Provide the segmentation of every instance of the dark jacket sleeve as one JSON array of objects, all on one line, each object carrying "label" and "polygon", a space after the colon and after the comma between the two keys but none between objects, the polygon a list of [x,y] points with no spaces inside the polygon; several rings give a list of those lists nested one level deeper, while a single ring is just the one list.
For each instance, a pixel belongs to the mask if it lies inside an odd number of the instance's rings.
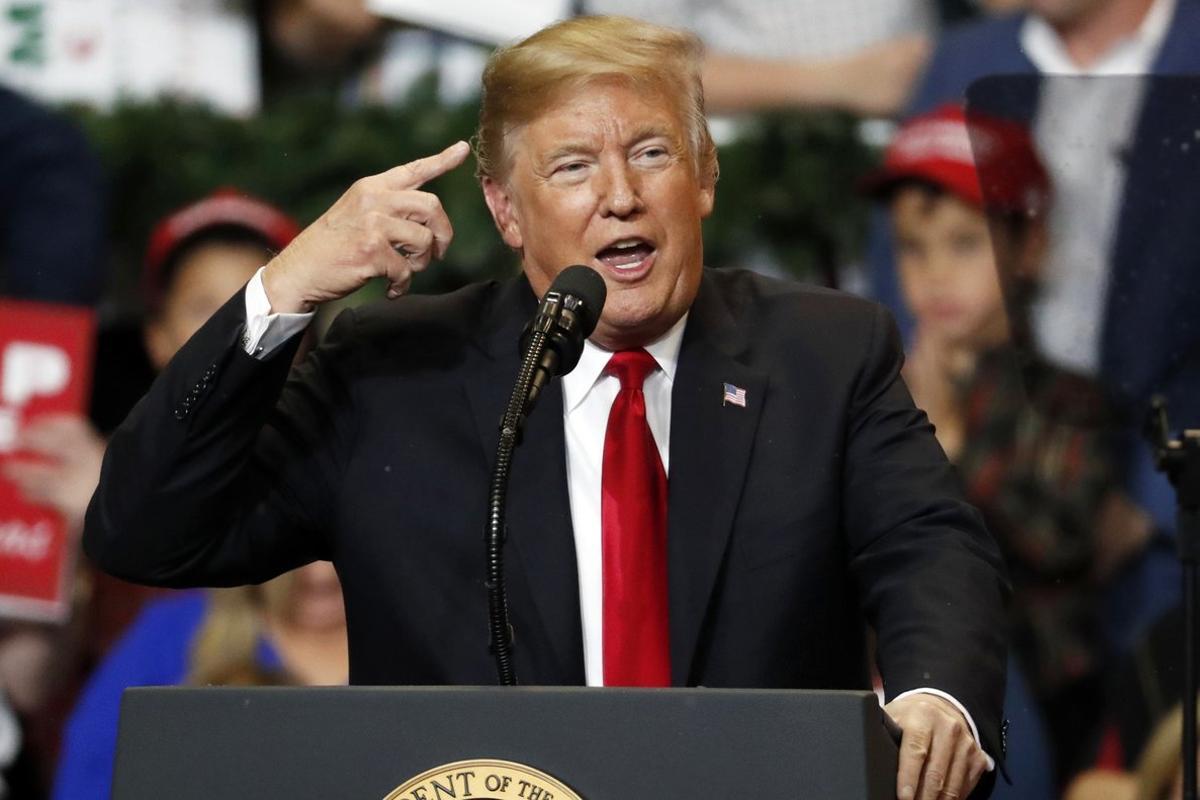
[{"label": "dark jacket sleeve", "polygon": [[1001,723],[1007,648],[1006,605],[1010,591],[1001,555],[977,511],[963,499],[958,480],[936,440],[925,414],[916,408],[899,374],[903,358],[895,325],[883,308],[877,308],[869,348],[855,385],[846,441],[844,513],[850,538],[851,566],[868,619],[877,633],[878,661],[888,699],[915,688],[935,688],[949,693],[967,708],[978,728],[985,750],[1001,762]]},{"label": "dark jacket sleeve", "polygon": [[87,513],[83,542],[86,553],[105,571],[134,582],[176,587],[257,583],[314,560],[330,558],[329,534],[337,490],[341,449],[351,406],[336,375],[343,332],[354,326],[348,312],[338,319],[327,338],[330,347],[317,349],[289,380],[288,375],[300,336],[262,360],[246,354],[240,341],[245,321],[244,292],[239,292],[185,345],[114,434],[106,452],[100,482]]}]

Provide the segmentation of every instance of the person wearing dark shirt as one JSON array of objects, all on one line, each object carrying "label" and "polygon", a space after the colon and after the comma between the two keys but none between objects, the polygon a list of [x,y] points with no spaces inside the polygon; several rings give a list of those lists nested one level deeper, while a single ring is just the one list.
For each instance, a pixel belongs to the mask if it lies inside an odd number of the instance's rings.
[{"label": "person wearing dark shirt", "polygon": [[91,306],[97,304],[107,276],[108,251],[106,246],[105,189],[101,167],[83,135],[70,121],[5,88],[0,86],[0,297]]}]

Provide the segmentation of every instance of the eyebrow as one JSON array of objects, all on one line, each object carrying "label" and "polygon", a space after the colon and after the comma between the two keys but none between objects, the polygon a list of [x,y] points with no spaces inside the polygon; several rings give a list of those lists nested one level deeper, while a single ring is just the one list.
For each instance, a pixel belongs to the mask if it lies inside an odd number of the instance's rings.
[{"label": "eyebrow", "polygon": [[[590,153],[594,151],[594,146],[586,140],[581,140],[570,141],[555,148],[538,159],[541,164],[548,164],[561,158],[581,153]],[[645,140],[657,137],[661,137],[669,140],[675,145],[676,139],[670,135],[669,129],[661,125],[653,123],[646,123],[635,129],[631,135],[625,139],[624,147],[631,147]]]},{"label": "eyebrow", "polygon": [[557,147],[540,157],[538,161],[543,164],[547,164],[564,157],[581,153],[588,153],[593,152],[595,148],[590,144],[582,140],[577,140],[566,143]]},{"label": "eyebrow", "polygon": [[671,136],[668,128],[656,123],[645,123],[634,130],[633,134],[627,138],[625,144],[627,148],[647,139],[659,137],[668,139],[674,142],[674,137]]}]

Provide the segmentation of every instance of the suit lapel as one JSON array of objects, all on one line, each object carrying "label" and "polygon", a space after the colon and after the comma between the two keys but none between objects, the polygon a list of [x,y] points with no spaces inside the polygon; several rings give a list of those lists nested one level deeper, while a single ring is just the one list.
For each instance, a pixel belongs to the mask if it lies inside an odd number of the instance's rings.
[{"label": "suit lapel", "polygon": [[[724,556],[741,493],[767,386],[767,374],[752,369],[739,360],[746,342],[707,272],[688,320],[673,388],[670,450],[668,541],[669,596],[672,677],[675,686],[689,683],[703,623]],[[725,382],[746,391],[746,406],[742,407],[723,402]]]},{"label": "suit lapel", "polygon": [[[708,605],[724,557],[750,457],[767,386],[767,375],[739,361],[747,343],[707,273],[689,316],[672,393],[668,537],[670,631],[673,684],[688,683]],[[518,662],[528,662],[539,639],[553,652],[557,674],[523,676],[544,683],[584,683],[584,675],[577,567],[566,477],[561,385],[558,379],[550,383],[526,425],[524,438],[515,455],[507,511],[509,523],[509,587]],[[534,312],[534,297],[523,278],[501,287],[463,377],[485,460],[490,470],[498,438],[498,425],[519,366],[518,339],[524,323]],[[746,407],[723,404],[724,383],[746,390]]]},{"label": "suit lapel", "polygon": [[[507,503],[510,611],[516,636],[514,651],[518,665],[536,665],[534,674],[518,674],[525,681],[543,683],[584,683],[582,635],[574,538],[566,479],[566,461],[560,380],[554,380],[546,388],[526,423],[523,438],[514,455]],[[535,297],[523,277],[502,286],[490,311],[463,378],[489,473],[494,462],[500,422],[519,368],[518,336],[535,309]],[[553,669],[545,669],[535,650],[542,639],[553,655]]]}]

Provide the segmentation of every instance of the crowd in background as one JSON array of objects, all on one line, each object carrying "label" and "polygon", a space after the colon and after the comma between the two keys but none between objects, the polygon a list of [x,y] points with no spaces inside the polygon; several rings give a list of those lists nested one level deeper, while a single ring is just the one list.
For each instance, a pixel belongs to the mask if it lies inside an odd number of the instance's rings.
[{"label": "crowd in background", "polygon": [[[1174,497],[1139,434],[1152,395],[1165,395],[1176,420],[1200,426],[1200,247],[1199,110],[1191,84],[1139,77],[1200,75],[1200,0],[669,0],[585,0],[564,5],[564,13],[624,14],[695,31],[708,47],[703,79],[722,145],[753,134],[762,115],[833,113],[859,121],[845,129],[876,153],[877,166],[841,188],[865,214],[856,249],[836,254],[836,269],[795,276],[863,291],[892,308],[907,341],[906,381],[1006,556],[1013,586],[1007,773],[995,797],[1164,798],[1178,792],[1182,627],[1174,546]],[[323,103],[347,109],[435,101],[452,107],[472,104],[488,47],[454,31],[425,28],[372,13],[362,0],[264,0],[249,2],[2,0],[0,87],[0,297],[84,305],[101,312],[92,418],[55,415],[26,426],[20,443],[31,458],[8,463],[3,476],[33,501],[55,508],[76,532],[98,477],[106,435],[185,340],[306,223],[277,208],[284,201],[216,183],[179,207],[162,207],[136,262],[112,248],[111,232],[126,211],[89,139],[62,105],[83,104],[103,113],[170,95],[247,121],[281,103]],[[69,621],[60,625],[0,619],[0,797],[105,797],[111,776],[120,690],[147,684],[338,684],[347,681],[345,624],[335,572],[316,563],[259,587],[191,593],[133,587],[94,571],[80,556]],[[788,274],[790,265],[749,252],[747,262],[711,264]],[[418,95],[432,74],[435,92]]]}]

